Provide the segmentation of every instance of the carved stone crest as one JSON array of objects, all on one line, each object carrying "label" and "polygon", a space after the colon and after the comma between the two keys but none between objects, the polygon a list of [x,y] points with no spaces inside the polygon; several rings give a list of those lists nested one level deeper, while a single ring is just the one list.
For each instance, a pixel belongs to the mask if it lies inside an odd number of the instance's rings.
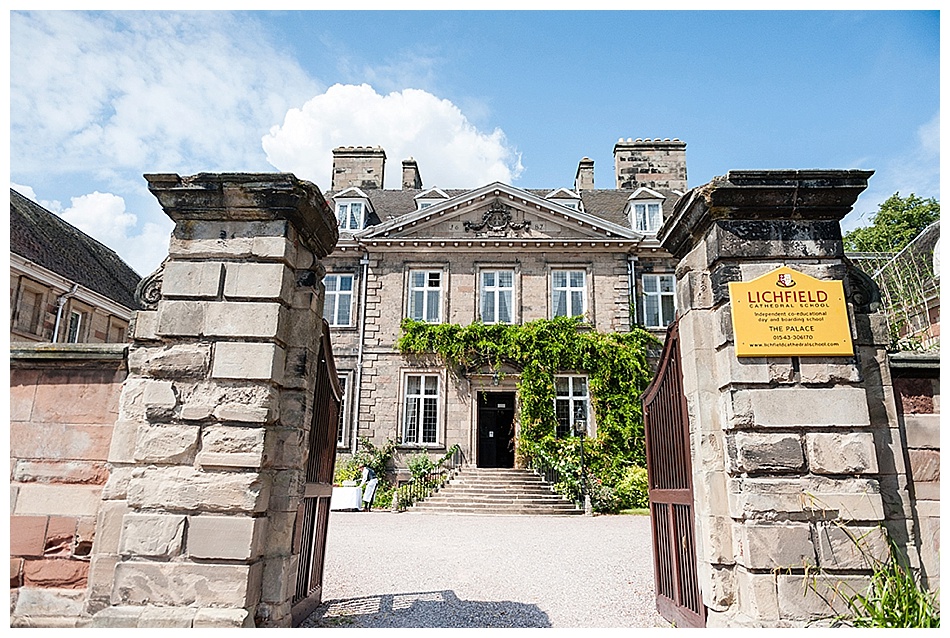
[{"label": "carved stone crest", "polygon": [[165,263],[163,262],[158,269],[141,280],[137,286],[134,294],[135,298],[144,310],[155,310],[161,298],[163,276]]},{"label": "carved stone crest", "polygon": [[530,227],[530,220],[524,220],[521,222],[512,222],[511,208],[496,200],[489,209],[483,213],[481,222],[477,223],[469,221],[464,221],[464,227],[466,231],[470,231],[477,232],[486,229],[490,231],[499,232],[508,229],[516,231],[522,230]]}]

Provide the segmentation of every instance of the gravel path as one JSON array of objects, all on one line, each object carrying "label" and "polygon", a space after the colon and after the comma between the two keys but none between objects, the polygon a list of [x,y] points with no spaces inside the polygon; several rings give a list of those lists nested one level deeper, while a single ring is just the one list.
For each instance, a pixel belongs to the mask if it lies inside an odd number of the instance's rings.
[{"label": "gravel path", "polygon": [[649,518],[644,516],[467,516],[414,512],[400,513],[382,512],[331,512],[322,605],[303,623],[304,627],[414,628],[433,627],[575,627],[598,628],[670,626],[655,612]]}]

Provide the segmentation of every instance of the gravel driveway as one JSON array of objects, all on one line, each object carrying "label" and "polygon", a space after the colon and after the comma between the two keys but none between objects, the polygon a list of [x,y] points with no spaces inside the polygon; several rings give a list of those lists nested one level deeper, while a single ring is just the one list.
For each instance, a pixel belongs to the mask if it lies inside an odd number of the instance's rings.
[{"label": "gravel driveway", "polygon": [[645,516],[476,516],[444,514],[335,511],[330,515],[323,604],[303,623],[304,627],[414,628],[433,627],[573,627],[598,628],[670,626],[655,611],[649,518]]}]

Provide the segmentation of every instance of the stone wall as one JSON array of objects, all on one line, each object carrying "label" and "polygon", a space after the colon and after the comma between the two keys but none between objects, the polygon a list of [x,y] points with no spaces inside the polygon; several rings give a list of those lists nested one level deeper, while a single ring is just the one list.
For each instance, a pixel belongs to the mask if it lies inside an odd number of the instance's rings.
[{"label": "stone wall", "polygon": [[[690,423],[699,577],[709,626],[799,626],[823,620],[842,610],[842,594],[865,587],[871,565],[865,556],[887,556],[886,531],[906,553],[913,565],[918,566],[911,500],[885,346],[888,342],[886,325],[873,303],[873,287],[844,260],[839,222],[866,184],[870,171],[734,171],[686,194],[661,232],[664,247],[678,257],[677,286],[684,383]],[[784,264],[818,279],[844,280],[855,355],[851,357],[736,357],[727,282],[752,280]]]},{"label": "stone wall", "polygon": [[293,551],[294,527],[303,486],[321,330],[323,258],[335,245],[337,234],[334,217],[316,186],[285,174],[202,174],[190,177],[147,174],[150,189],[176,224],[163,270],[145,279],[143,295],[153,306],[136,314],[129,354],[129,375],[123,386],[109,459],[113,472],[104,490],[85,611],[95,627],[215,627],[291,625],[298,556]]},{"label": "stone wall", "polygon": [[93,544],[97,538],[100,497],[109,476],[107,458],[118,409],[119,392],[126,376],[125,345],[47,344],[15,344],[10,352],[10,436],[11,486],[10,549],[11,626],[51,626],[74,625],[82,612]]},{"label": "stone wall", "polygon": [[940,400],[939,355],[924,353],[899,353],[890,357],[890,365],[906,454],[914,523],[918,531],[916,538],[924,581],[931,591],[939,591],[940,577]]}]

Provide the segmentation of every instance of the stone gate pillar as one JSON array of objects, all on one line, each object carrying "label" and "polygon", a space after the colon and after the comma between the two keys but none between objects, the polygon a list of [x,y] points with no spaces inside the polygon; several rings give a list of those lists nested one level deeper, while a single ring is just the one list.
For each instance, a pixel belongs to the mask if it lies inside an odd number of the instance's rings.
[{"label": "stone gate pillar", "polygon": [[[875,313],[873,285],[845,261],[839,224],[866,185],[872,171],[733,171],[687,193],[661,231],[662,245],[680,260],[676,274],[684,382],[690,425],[700,586],[708,611],[707,626],[798,626],[840,612],[842,597],[829,595],[834,586],[845,593],[865,588],[868,563],[849,536],[873,556],[887,555],[882,526],[903,546],[912,532],[897,423],[885,352],[887,333],[882,314]],[[855,357],[736,357],[728,283],[753,279],[785,265],[821,280],[843,280]]]},{"label": "stone gate pillar", "polygon": [[146,176],[151,191],[175,223],[169,255],[161,270],[144,280],[140,291],[151,308],[136,314],[129,356],[129,376],[124,385],[109,460],[113,471],[104,492],[94,553],[87,612],[93,615],[92,626],[186,627],[289,626],[297,558],[292,549],[295,517],[303,483],[307,437],[313,405],[316,356],[320,346],[323,297],[321,260],[337,242],[336,221],[316,186],[287,174],[152,174]]}]

